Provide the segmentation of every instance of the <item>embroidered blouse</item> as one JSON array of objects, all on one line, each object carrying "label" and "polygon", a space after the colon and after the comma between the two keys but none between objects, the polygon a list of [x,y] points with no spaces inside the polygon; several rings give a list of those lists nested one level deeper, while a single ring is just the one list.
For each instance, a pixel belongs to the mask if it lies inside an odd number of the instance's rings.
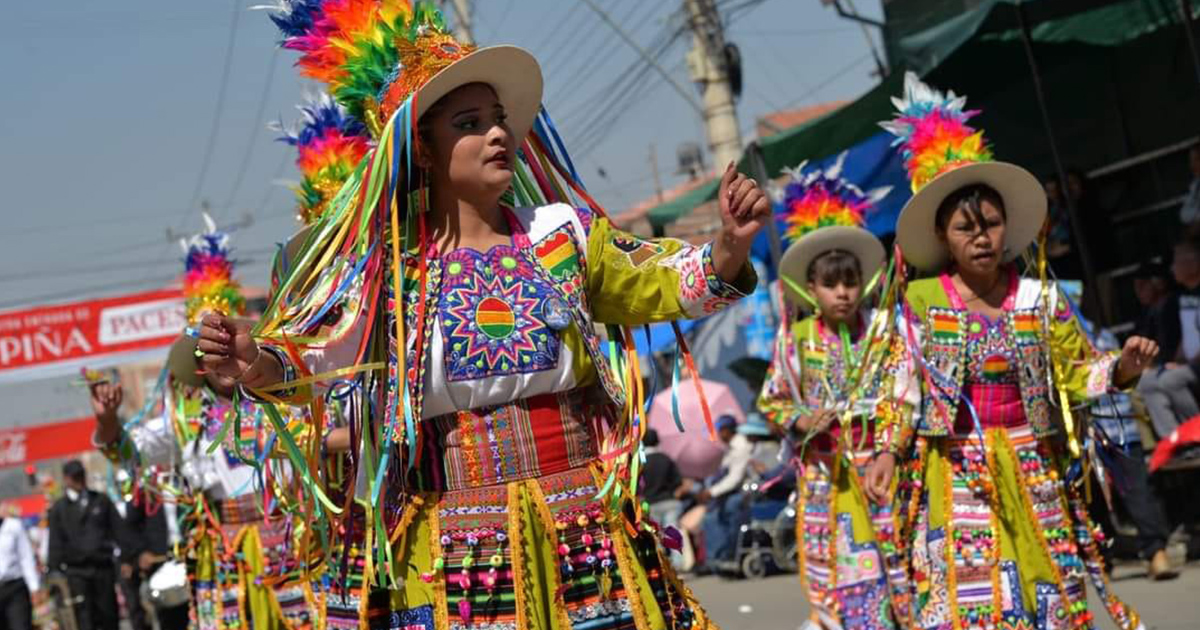
[{"label": "embroidered blouse", "polygon": [[[622,395],[604,350],[597,324],[636,325],[704,316],[715,312],[752,291],[757,279],[748,263],[735,283],[726,283],[716,274],[710,245],[694,246],[677,239],[644,239],[621,231],[590,210],[556,204],[510,211],[512,242],[482,252],[464,248],[426,258],[427,278],[424,294],[426,342],[422,376],[412,394],[415,415],[426,418],[600,383],[614,400]],[[365,309],[352,308],[355,295],[349,296],[344,314],[357,318],[340,341],[301,354],[312,373],[328,372],[351,364],[361,341]],[[406,330],[415,330],[421,294],[415,274],[405,278]],[[416,269],[420,261],[414,253],[406,253],[405,270]],[[414,341],[408,340],[409,357],[415,360]]]},{"label": "embroidered blouse", "polygon": [[907,324],[912,352],[921,354],[923,366],[921,415],[916,429],[922,435],[939,436],[952,434],[965,387],[973,380],[969,375],[998,382],[1015,377],[1025,416],[1037,436],[1047,436],[1057,431],[1051,401],[1061,387],[1074,403],[1108,393],[1118,353],[1103,353],[1090,346],[1066,300],[1055,287],[1044,288],[1039,280],[1019,277],[1010,266],[1010,286],[1001,324],[986,322],[970,314],[954,292],[948,275],[915,281],[909,285],[906,297],[910,311]]},{"label": "embroidered blouse", "polygon": [[[851,344],[852,359],[847,361],[841,340],[825,329],[819,317],[811,316],[789,326],[786,321],[781,327],[776,346],[758,402],[758,408],[770,421],[790,427],[798,418],[821,409],[843,410],[848,401],[854,405],[854,415],[871,419],[876,449],[889,450],[909,440],[903,433],[909,429],[912,410],[919,402],[919,386],[912,382],[912,371],[899,338],[892,334],[870,340],[867,333]],[[880,319],[888,315],[875,310],[863,310],[859,315],[860,328],[885,330]],[[865,371],[862,382],[857,391],[849,391],[850,365]]]},{"label": "embroidered blouse", "polygon": [[[93,438],[93,443],[116,465],[130,468],[135,477],[145,477],[157,471],[177,470],[193,490],[206,492],[211,499],[233,498],[256,490],[254,468],[244,463],[245,459],[256,458],[256,437],[254,433],[260,413],[257,405],[247,402],[242,405],[242,435],[235,445],[233,425],[221,436],[223,421],[233,410],[228,402],[219,401],[206,387],[186,394],[169,384],[163,399],[163,415],[148,417],[121,432],[113,442],[103,445]],[[210,447],[220,438],[222,444],[210,453]],[[238,447],[243,451],[241,459],[236,455]]]}]

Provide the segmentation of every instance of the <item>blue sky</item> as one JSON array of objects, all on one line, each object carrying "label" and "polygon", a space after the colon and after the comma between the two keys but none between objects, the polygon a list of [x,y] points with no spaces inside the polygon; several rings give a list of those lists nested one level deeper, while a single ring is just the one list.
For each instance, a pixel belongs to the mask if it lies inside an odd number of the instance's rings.
[{"label": "blue sky", "polygon": [[[181,251],[165,235],[200,230],[199,201],[207,200],[220,224],[252,216],[253,224],[234,235],[244,283],[264,284],[271,245],[296,230],[291,192],[276,182],[296,179],[292,153],[264,126],[272,119],[294,120],[294,105],[308,86],[293,70],[294,53],[276,50],[277,33],[263,12],[245,10],[256,0],[168,3],[145,0],[110,0],[88,3],[15,3],[0,24],[0,58],[5,60],[5,87],[0,93],[0,209],[0,308],[159,288],[181,272]],[[618,107],[601,108],[601,98],[637,56],[578,0],[476,0],[475,35],[481,44],[510,43],[528,47],[541,61],[546,78],[546,102],[594,195],[614,214],[653,193],[648,146],[654,142],[665,188],[675,184],[675,149],[682,142],[705,142],[699,117],[659,76],[651,75]],[[857,97],[876,81],[863,32],[814,0],[721,0],[721,6],[736,10],[726,36],[743,50],[746,89],[738,107],[745,140],[751,137],[755,118],[773,110]],[[645,47],[680,22],[678,0],[610,0],[603,5]],[[683,59],[692,38],[684,35],[662,55],[661,64],[691,90]],[[224,99],[218,99],[229,42],[233,41]],[[879,2],[864,0],[860,9],[877,18]],[[201,171],[211,141],[209,169]]]}]

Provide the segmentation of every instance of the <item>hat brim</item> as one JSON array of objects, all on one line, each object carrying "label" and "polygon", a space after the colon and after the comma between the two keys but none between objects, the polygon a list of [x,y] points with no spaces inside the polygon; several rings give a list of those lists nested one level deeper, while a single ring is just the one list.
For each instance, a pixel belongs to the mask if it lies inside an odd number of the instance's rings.
[{"label": "hat brim", "polygon": [[531,130],[541,105],[543,86],[543,78],[539,63],[530,53],[519,47],[508,45],[498,45],[477,50],[443,69],[418,90],[415,97],[417,119],[423,116],[437,101],[459,87],[473,83],[489,84],[495,91],[508,117],[508,124],[519,146]]},{"label": "hat brim", "polygon": [[197,347],[198,340],[183,334],[171,346],[167,359],[167,367],[172,377],[177,382],[192,387],[201,387],[204,383],[204,377],[198,373],[199,369],[194,353]]},{"label": "hat brim", "polygon": [[[822,254],[835,250],[845,251],[854,256],[859,262],[864,282],[869,281],[883,265],[886,257],[885,249],[879,239],[863,228],[852,226],[830,226],[817,229],[805,235],[792,244],[780,259],[780,273],[802,286],[807,282],[808,272],[811,263]],[[797,303],[804,303],[804,298],[785,281],[784,289],[788,296]]]},{"label": "hat brim", "polygon": [[912,197],[902,210],[897,222],[896,237],[906,261],[922,271],[937,271],[945,267],[949,260],[949,253],[936,234],[935,221],[937,210],[947,196],[964,187],[979,184],[987,185],[997,191],[1005,206],[1006,224],[1003,260],[1009,262],[1021,255],[1036,238],[1043,225],[1047,211],[1047,199],[1040,181],[1024,168],[1004,162],[986,162],[966,165],[940,175],[932,180]]}]

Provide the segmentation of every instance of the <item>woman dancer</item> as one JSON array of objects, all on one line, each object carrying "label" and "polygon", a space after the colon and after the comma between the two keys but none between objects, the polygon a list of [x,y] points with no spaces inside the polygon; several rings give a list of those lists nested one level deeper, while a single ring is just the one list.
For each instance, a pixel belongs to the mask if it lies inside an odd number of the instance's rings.
[{"label": "woman dancer", "polygon": [[[966,125],[973,112],[964,111],[965,99],[933,90],[909,74],[897,118],[883,126],[898,136],[916,193],[898,219],[897,239],[906,261],[921,271],[938,275],[908,286],[906,335],[921,372],[923,400],[910,472],[904,475],[910,511],[914,628],[1091,628],[1093,618],[1087,607],[1085,579],[1089,577],[1115,623],[1124,630],[1139,627],[1138,615],[1109,591],[1097,546],[1099,532],[1090,522],[1079,492],[1077,428],[1070,411],[1072,402],[1104,394],[1111,386],[1131,386],[1158,350],[1152,341],[1134,336],[1119,353],[1101,354],[1089,346],[1066,299],[1045,277],[1044,248],[1040,248],[1035,268],[1041,277],[1023,278],[1013,262],[1036,238],[1046,215],[1046,199],[1037,179],[1018,166],[994,161],[981,133]],[[888,478],[897,458],[888,452],[877,460],[880,480]]]},{"label": "woman dancer", "polygon": [[[291,519],[263,505],[278,507],[286,501],[295,480],[283,469],[284,459],[263,463],[274,441],[263,436],[274,433],[264,409],[236,397],[235,382],[214,372],[199,374],[196,338],[185,332],[171,348],[166,367],[146,410],[126,423],[117,414],[124,396],[120,385],[109,381],[93,384],[91,394],[97,422],[94,442],[116,466],[127,468],[139,501],[158,496],[158,500],[179,504],[184,543],[180,560],[187,560],[191,590],[190,613],[192,625],[200,629],[236,626],[265,630],[278,628],[307,629],[316,621],[314,597],[298,558]],[[206,215],[207,231],[187,240],[184,286],[188,319],[196,327],[204,313],[243,314],[245,305],[229,254],[228,238]],[[275,416],[285,423],[299,417],[283,407]],[[154,417],[144,412],[160,406],[163,415]]]},{"label": "woman dancer", "polygon": [[817,628],[892,629],[906,614],[906,589],[890,501],[869,504],[860,481],[878,446],[903,441],[909,415],[916,391],[901,371],[903,347],[891,348],[896,339],[889,303],[878,311],[863,304],[884,274],[885,250],[879,240],[860,226],[875,202],[890,192],[890,188],[866,193],[841,177],[841,159],[827,171],[803,172],[803,165],[792,173],[784,196],[788,238],[795,240],[781,258],[780,273],[789,301],[815,308],[816,313],[796,322],[784,321],[758,407],[794,438],[800,469],[797,532],[799,562],[812,612],[811,623]]},{"label": "woman dancer", "polygon": [[[380,587],[363,601],[363,614],[374,627],[508,627],[513,628],[708,627],[710,623],[672,573],[632,497],[642,427],[638,368],[616,353],[632,339],[617,328],[601,339],[594,323],[629,325],[709,314],[745,294],[755,279],[745,259],[752,239],[769,215],[769,204],[754,182],[727,169],[721,184],[722,231],[713,244],[695,248],[677,240],[643,240],[614,230],[598,206],[550,202],[585,200],[547,117],[539,115],[542,76],[534,58],[510,45],[478,49],[456,43],[429,4],[331,2],[288,4],[277,18],[297,33],[285,44],[305,49],[302,69],[329,82],[331,94],[372,129],[378,143],[313,228],[254,335],[243,325],[218,315],[205,319],[200,343],[205,369],[234,378],[258,396],[296,400],[334,375],[355,375],[362,393],[362,424],[353,427],[358,455],[357,491],[363,501],[367,577]],[[317,520],[337,512],[318,487],[311,487]],[[324,325],[333,333],[313,335]]]}]

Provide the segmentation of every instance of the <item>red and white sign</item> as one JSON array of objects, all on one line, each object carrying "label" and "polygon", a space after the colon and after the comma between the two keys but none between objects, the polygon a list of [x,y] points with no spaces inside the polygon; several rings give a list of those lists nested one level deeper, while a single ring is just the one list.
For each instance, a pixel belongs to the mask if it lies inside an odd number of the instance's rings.
[{"label": "red and white sign", "polygon": [[79,454],[93,449],[92,436],[95,426],[94,418],[89,417],[80,419],[11,429],[0,430],[0,468],[19,466],[27,463]]},{"label": "red and white sign", "polygon": [[124,296],[0,313],[0,382],[38,379],[73,373],[81,367],[99,368],[139,359],[144,353],[163,350],[176,339],[187,325],[182,294],[177,288]]}]

